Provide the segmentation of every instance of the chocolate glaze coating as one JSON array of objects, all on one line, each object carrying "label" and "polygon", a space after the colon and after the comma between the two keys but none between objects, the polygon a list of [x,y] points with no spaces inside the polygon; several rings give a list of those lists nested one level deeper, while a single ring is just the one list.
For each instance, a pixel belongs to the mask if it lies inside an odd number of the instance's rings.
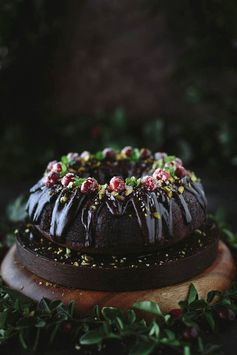
[{"label": "chocolate glaze coating", "polygon": [[144,239],[143,229],[139,225],[136,214],[131,205],[128,209],[125,214],[116,216],[111,213],[103,201],[102,206],[98,215],[93,222],[94,226],[93,233],[93,241],[87,247],[86,242],[86,230],[81,220],[82,214],[80,211],[73,221],[69,225],[63,236],[54,236],[50,235],[50,227],[54,205],[54,201],[47,205],[43,211],[38,223],[36,226],[38,230],[48,238],[60,244],[65,245],[74,249],[80,249],[84,252],[91,253],[107,253],[120,254],[153,250],[170,245],[190,235],[193,230],[205,224],[206,216],[205,210],[200,205],[194,195],[187,191],[183,193],[183,197],[186,202],[192,219],[190,223],[187,223],[181,206],[175,198],[172,198],[172,209],[173,235],[169,235],[169,231],[167,230],[167,226],[163,226],[161,238],[154,240]]},{"label": "chocolate glaze coating", "polygon": [[[150,251],[171,245],[189,236],[193,230],[202,226],[206,220],[206,199],[200,182],[194,182],[187,175],[182,179],[183,193],[178,192],[177,186],[173,186],[173,197],[168,197],[164,190],[150,191],[141,186],[136,189],[122,200],[115,197],[107,191],[100,200],[97,193],[83,194],[77,189],[73,190],[57,186],[52,188],[47,188],[41,181],[31,189],[31,195],[29,199],[27,209],[29,217],[40,233],[49,239],[59,244],[88,253],[109,254],[125,254]],[[115,174],[131,176],[144,176],[151,168],[151,163],[130,163],[126,161],[121,163],[117,162],[113,163],[106,162],[99,167],[94,167],[94,174],[102,183]],[[91,175],[91,166],[84,172]],[[66,196],[66,202],[60,202]]]}]

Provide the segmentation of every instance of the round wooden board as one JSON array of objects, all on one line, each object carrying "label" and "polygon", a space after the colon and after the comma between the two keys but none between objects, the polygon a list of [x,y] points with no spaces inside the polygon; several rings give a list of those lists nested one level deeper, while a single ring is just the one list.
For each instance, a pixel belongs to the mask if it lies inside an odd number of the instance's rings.
[{"label": "round wooden board", "polygon": [[197,289],[201,297],[205,297],[210,290],[218,290],[223,291],[229,288],[235,276],[236,270],[236,266],[230,251],[224,243],[220,241],[218,248],[218,254],[214,263],[201,274],[187,281],[171,286],[158,289],[153,289],[141,291],[119,292],[91,291],[66,288],[46,281],[33,274],[23,267],[15,258],[15,246],[13,246],[4,259],[1,266],[1,271],[2,277],[6,284],[10,287],[17,290],[36,301],[40,301],[44,297],[53,300],[58,299],[66,303],[74,300],[76,309],[83,315],[87,314],[95,305],[104,306],[113,306],[125,309],[129,308],[136,302],[146,300],[158,302],[163,311],[169,311],[170,309],[177,308],[179,301],[185,299],[189,288],[190,283],[193,283]]}]

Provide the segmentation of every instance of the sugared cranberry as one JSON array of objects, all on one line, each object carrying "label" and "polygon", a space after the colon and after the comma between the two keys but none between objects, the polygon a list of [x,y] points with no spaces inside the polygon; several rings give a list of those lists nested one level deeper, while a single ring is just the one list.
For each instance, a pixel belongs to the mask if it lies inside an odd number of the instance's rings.
[{"label": "sugared cranberry", "polygon": [[194,327],[188,327],[190,328],[186,328],[183,333],[183,338],[186,340],[196,339],[198,336],[198,330]]},{"label": "sugared cranberry", "polygon": [[87,193],[94,192],[98,190],[98,184],[97,180],[91,177],[89,177],[82,183],[81,188],[81,192],[83,193]]},{"label": "sugared cranberry", "polygon": [[60,174],[62,170],[62,166],[61,163],[57,162],[54,164],[53,163],[52,170],[52,171],[57,173]]},{"label": "sugared cranberry", "polygon": [[114,160],[116,158],[116,154],[114,150],[111,148],[105,148],[103,151],[103,155],[105,159],[112,160]]},{"label": "sugared cranberry", "polygon": [[125,182],[122,178],[118,176],[114,176],[110,181],[109,186],[110,190],[117,192],[121,192],[125,190]]},{"label": "sugared cranberry", "polygon": [[167,158],[167,153],[163,152],[156,152],[154,155],[155,160],[163,160],[166,156]]},{"label": "sugared cranberry", "polygon": [[133,150],[131,146],[127,146],[123,148],[121,152],[123,156],[124,155],[126,157],[131,157],[132,153]]},{"label": "sugared cranberry", "polygon": [[70,162],[77,162],[79,159],[79,154],[74,152],[71,152],[67,154],[67,157]]},{"label": "sugared cranberry", "polygon": [[184,167],[181,165],[179,167],[178,165],[175,171],[175,175],[181,178],[185,176],[186,175],[186,171]]},{"label": "sugared cranberry", "polygon": [[235,320],[236,317],[234,311],[232,309],[224,308],[226,307],[221,307],[217,310],[217,314],[220,319],[224,320],[231,321]]},{"label": "sugared cranberry", "polygon": [[165,182],[166,181],[170,178],[170,176],[169,172],[166,171],[160,168],[159,168],[155,170],[153,174],[153,177],[158,180],[161,180]]},{"label": "sugared cranberry", "polygon": [[55,172],[51,172],[51,174],[50,172],[46,178],[46,180],[45,184],[47,187],[51,187],[55,185],[57,182],[59,178],[59,174]]},{"label": "sugared cranberry", "polygon": [[175,159],[176,165],[181,166],[183,165],[183,161],[179,158],[177,158]]},{"label": "sugared cranberry", "polygon": [[49,162],[47,166],[46,171],[48,172],[52,170],[54,164],[58,162],[55,160],[50,162]]},{"label": "sugared cranberry", "polygon": [[181,317],[180,316],[184,313],[183,312],[181,308],[175,308],[177,309],[172,309],[169,313],[175,318]]},{"label": "sugared cranberry", "polygon": [[62,178],[61,182],[64,187],[67,187],[70,183],[75,181],[75,175],[73,173],[69,173],[67,174]]},{"label": "sugared cranberry", "polygon": [[144,176],[141,181],[143,185],[144,186],[145,186],[147,190],[152,191],[154,191],[157,187],[157,181],[154,177],[150,176]]},{"label": "sugared cranberry", "polygon": [[151,156],[151,152],[150,150],[146,148],[142,148],[140,151],[140,158],[143,159],[147,159]]},{"label": "sugared cranberry", "polygon": [[84,151],[80,154],[80,158],[83,160],[88,161],[90,158],[90,153],[88,151]]}]

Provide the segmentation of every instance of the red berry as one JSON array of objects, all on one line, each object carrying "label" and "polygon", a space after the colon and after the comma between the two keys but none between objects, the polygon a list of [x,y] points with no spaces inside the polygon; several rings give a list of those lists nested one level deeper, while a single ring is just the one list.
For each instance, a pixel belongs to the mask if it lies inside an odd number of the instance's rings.
[{"label": "red berry", "polygon": [[180,316],[184,313],[183,312],[181,308],[175,308],[177,309],[172,309],[169,313],[175,318],[181,317]]},{"label": "red berry", "polygon": [[111,148],[106,148],[103,150],[103,154],[105,158],[106,159],[111,160],[115,160],[116,156],[116,155],[115,151]]},{"label": "red berry", "polygon": [[117,192],[121,192],[125,190],[125,183],[123,179],[122,178],[118,176],[114,176],[110,181],[109,186],[110,190]]},{"label": "red berry", "polygon": [[67,187],[70,183],[75,181],[75,175],[73,173],[69,173],[67,174],[62,178],[61,182],[64,187]]},{"label": "red berry", "polygon": [[145,186],[147,190],[152,191],[154,191],[157,187],[157,181],[154,177],[150,176],[144,176],[141,181],[144,186]]},{"label": "red berry", "polygon": [[166,181],[170,178],[170,176],[169,172],[166,171],[160,168],[159,168],[155,170],[153,174],[153,177],[158,180],[161,180],[165,182]]},{"label": "red berry", "polygon": [[140,158],[143,159],[147,159],[151,156],[151,152],[150,150],[146,148],[142,148],[140,151]]},{"label": "red berry", "polygon": [[186,340],[196,339],[198,336],[198,330],[194,327],[188,327],[190,328],[186,328],[183,333],[183,338]]},{"label": "red berry", "polygon": [[80,158],[83,160],[88,161],[90,158],[90,153],[88,151],[84,151],[80,154]]},{"label": "red berry", "polygon": [[184,167],[180,165],[179,167],[178,165],[175,171],[175,175],[181,178],[185,176],[186,175],[186,171]]},{"label": "red berry", "polygon": [[57,162],[54,164],[53,163],[52,170],[52,171],[57,173],[60,174],[62,170],[62,166],[61,163]]},{"label": "red berry", "polygon": [[132,153],[133,150],[131,146],[127,146],[123,148],[121,152],[125,157],[131,157]]},{"label": "red berry", "polygon": [[51,174],[50,172],[46,178],[46,180],[45,184],[47,187],[51,187],[55,185],[57,182],[59,178],[59,174],[55,172],[51,172]]},{"label": "red berry", "polygon": [[82,183],[81,188],[81,192],[83,193],[87,193],[94,192],[98,190],[98,184],[97,180],[91,177],[89,177]]},{"label": "red berry", "polygon": [[155,160],[163,160],[167,155],[167,153],[163,152],[157,152],[154,154]]},{"label": "red berry", "polygon": [[47,172],[51,171],[54,164],[58,162],[55,160],[50,162],[49,162],[46,169]]}]

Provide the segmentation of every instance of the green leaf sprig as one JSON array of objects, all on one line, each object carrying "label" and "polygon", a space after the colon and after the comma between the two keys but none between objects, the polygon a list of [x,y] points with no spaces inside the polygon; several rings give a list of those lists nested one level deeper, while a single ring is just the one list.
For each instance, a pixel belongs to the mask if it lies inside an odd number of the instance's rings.
[{"label": "green leaf sprig", "polygon": [[[211,354],[210,349],[217,351],[217,346],[209,344],[206,339],[208,333],[216,332],[224,315],[231,314],[233,320],[237,312],[237,283],[229,291],[222,293],[215,291],[209,292],[206,300],[199,299],[198,293],[195,287],[191,285],[186,299],[179,303],[181,307],[168,313],[162,312],[158,304],[150,301],[144,301],[136,303],[126,312],[114,307],[95,308],[94,312],[87,318],[81,318],[74,310],[73,303],[66,305],[59,301],[49,301],[44,299],[37,305],[31,300],[19,293],[8,288],[1,284],[0,289],[0,345],[12,339],[17,340],[23,349],[35,350],[42,346],[46,336],[52,346],[57,348],[65,339],[74,349],[78,348],[99,349],[112,341],[125,345],[128,355],[145,354],[152,354],[154,350],[166,351],[170,350],[185,354],[189,354],[198,352],[202,354]],[[184,332],[195,330],[194,336],[187,339]],[[213,303],[214,298],[219,301]]]}]

